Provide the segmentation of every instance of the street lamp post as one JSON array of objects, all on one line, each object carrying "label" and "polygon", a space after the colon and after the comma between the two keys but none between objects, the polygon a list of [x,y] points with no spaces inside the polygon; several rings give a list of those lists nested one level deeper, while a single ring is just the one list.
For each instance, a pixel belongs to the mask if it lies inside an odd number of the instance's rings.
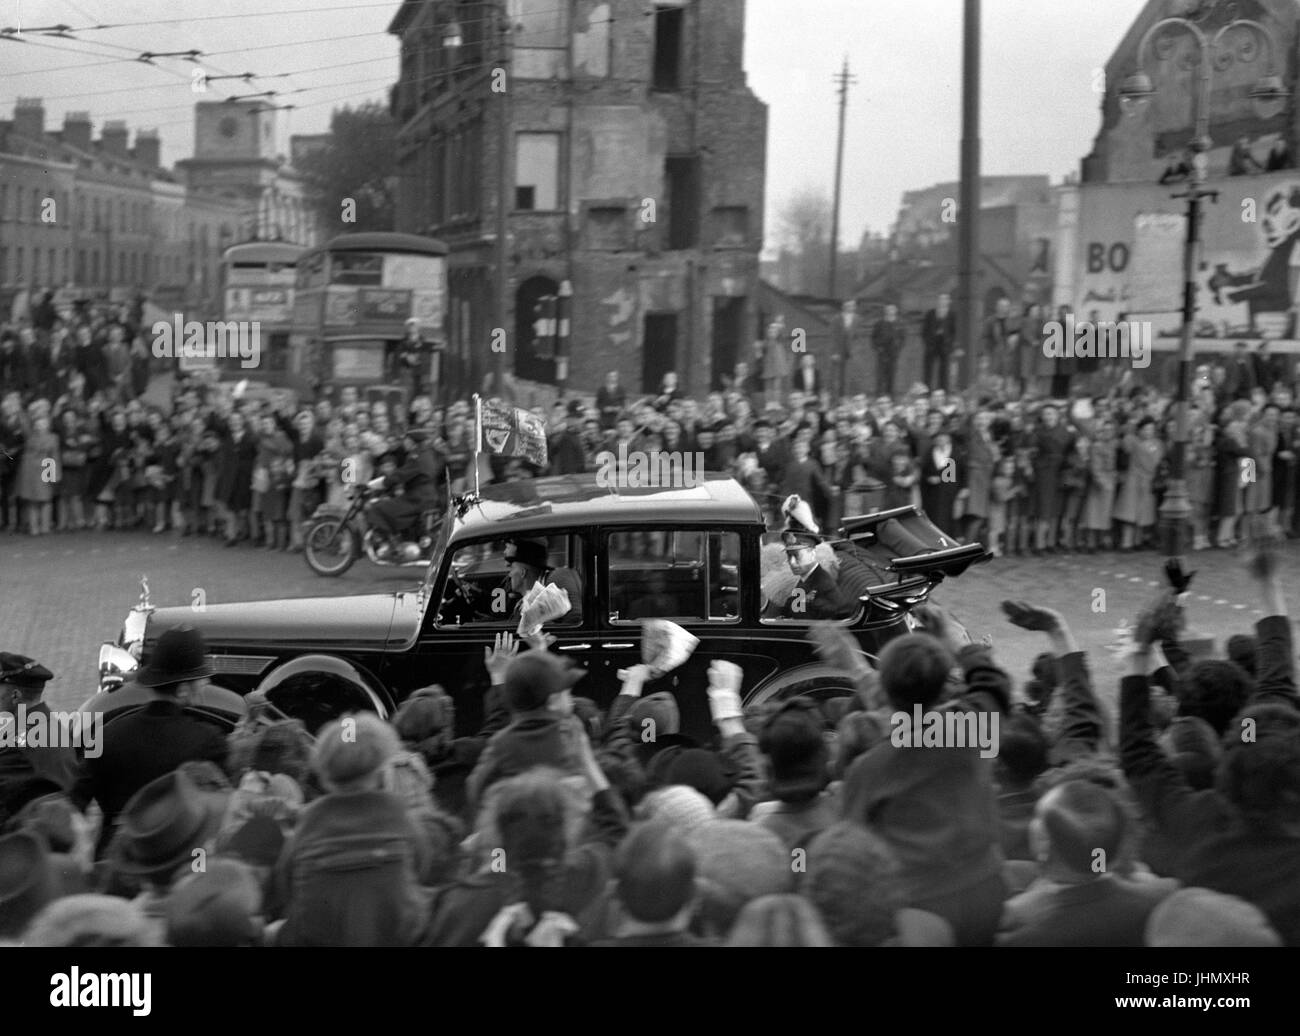
[{"label": "street lamp post", "polygon": [[1221,28],[1211,39],[1197,24],[1183,17],[1168,17],[1154,24],[1144,36],[1137,51],[1137,71],[1123,82],[1119,91],[1121,104],[1131,116],[1140,111],[1155,93],[1151,78],[1141,69],[1146,49],[1162,30],[1187,31],[1197,43],[1199,62],[1199,84],[1193,95],[1193,136],[1188,145],[1189,159],[1186,189],[1172,196],[1186,201],[1186,232],[1183,256],[1182,322],[1175,407],[1175,438],[1170,454],[1170,477],[1158,519],[1165,556],[1177,559],[1186,553],[1190,538],[1192,507],[1188,490],[1186,463],[1189,422],[1189,403],[1196,302],[1196,279],[1201,253],[1200,223],[1202,203],[1207,199],[1216,200],[1218,192],[1206,187],[1208,161],[1207,153],[1213,145],[1209,133],[1209,103],[1215,56],[1228,33],[1244,29],[1262,40],[1268,50],[1270,71],[1249,91],[1259,114],[1266,118],[1278,112],[1288,96],[1279,77],[1272,73],[1273,39],[1260,23],[1247,19],[1236,19]]}]

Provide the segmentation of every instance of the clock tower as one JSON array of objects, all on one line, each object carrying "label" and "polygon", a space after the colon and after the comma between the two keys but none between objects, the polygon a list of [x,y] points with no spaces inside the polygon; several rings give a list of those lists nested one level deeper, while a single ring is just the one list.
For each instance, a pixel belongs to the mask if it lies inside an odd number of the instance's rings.
[{"label": "clock tower", "polygon": [[196,105],[194,157],[198,159],[212,158],[221,159],[274,160],[276,155],[276,113],[265,101],[248,102],[201,102]]}]

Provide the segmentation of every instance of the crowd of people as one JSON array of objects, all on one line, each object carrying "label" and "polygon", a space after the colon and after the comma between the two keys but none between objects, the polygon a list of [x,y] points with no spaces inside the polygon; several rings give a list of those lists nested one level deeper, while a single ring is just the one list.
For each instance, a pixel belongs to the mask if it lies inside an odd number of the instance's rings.
[{"label": "crowd of people", "polygon": [[[128,692],[137,707],[107,722],[95,754],[28,740],[0,748],[0,944],[44,946],[1297,946],[1300,933],[1300,711],[1291,628],[1275,555],[1264,547],[1249,562],[1266,617],[1228,643],[1228,658],[1193,658],[1179,638],[1189,577],[1178,567],[1134,628],[1115,728],[1093,689],[1088,662],[1060,613],[1025,602],[1003,602],[1008,621],[1047,638],[1033,678],[1018,690],[989,647],[939,608],[920,609],[921,629],[890,640],[872,669],[847,630],[821,622],[808,632],[824,661],[846,674],[853,696],[741,705],[739,667],[715,660],[703,686],[675,690],[707,697],[716,735],[703,744],[684,735],[670,676],[637,664],[620,673],[621,690],[607,710],[581,695],[584,671],[553,651],[544,631],[521,643],[505,632],[487,652],[486,723],[476,735],[456,738],[453,699],[437,684],[416,691],[388,721],[372,713],[344,715],[315,731],[206,682],[212,671],[200,633],[183,626],[164,631]],[[0,652],[0,714],[51,717],[40,698],[51,673],[27,655]],[[940,729],[993,729],[993,748],[951,735],[936,743],[907,728],[917,714],[941,717]]]},{"label": "crowd of people", "polygon": [[[822,657],[857,686],[854,696],[742,706],[738,668],[715,661],[705,687],[672,688],[672,675],[632,665],[608,709],[582,695],[581,675],[539,633],[522,644],[506,633],[484,657],[489,683],[482,730],[457,737],[452,694],[434,684],[412,694],[391,718],[349,714],[313,730],[214,685],[201,635],[183,627],[164,632],[116,703],[140,706],[113,718],[95,755],[35,738],[0,738],[0,941],[29,945],[490,946],[1262,945],[1300,944],[1300,717],[1291,629],[1275,554],[1262,547],[1249,562],[1266,617],[1216,658],[1193,658],[1179,639],[1188,577],[1174,565],[1166,589],[1136,624],[1115,724],[1094,693],[1087,660],[1059,612],[1006,601],[1008,621],[1049,641],[1022,688],[954,617],[930,606],[868,666],[847,630],[816,622],[809,631]],[[548,468],[474,453],[471,407],[419,395],[397,413],[345,387],[306,407],[179,375],[160,399],[131,308],[79,312],[69,323],[36,307],[31,327],[0,329],[0,515],[10,531],[145,528],[294,550],[313,507],[433,446],[443,495],[482,481],[594,470],[600,453],[703,454],[705,470],[733,472],[778,519],[778,502],[797,494],[827,531],[845,515],[919,502],[938,525],[1004,554],[1145,547],[1169,481],[1170,396],[1159,388],[1118,384],[1103,394],[1012,398],[998,382],[962,395],[920,386],[896,396],[830,398],[806,360],[793,384],[741,366],[719,391],[691,400],[669,374],[658,393],[635,398],[611,372],[593,398],[557,403],[549,413]],[[1227,547],[1243,536],[1295,534],[1297,423],[1293,382],[1260,367],[1243,346],[1230,363],[1198,369],[1187,462],[1197,547]],[[54,722],[41,698],[51,673],[26,653],[0,653],[0,724]],[[995,751],[897,736],[917,711],[998,723]],[[683,734],[677,694],[707,695],[716,734],[700,743]]]},{"label": "crowd of people", "polygon": [[[695,468],[734,474],[766,505],[795,494],[810,502],[820,523],[833,529],[842,516],[909,504],[921,505],[938,526],[1001,555],[1145,548],[1154,544],[1158,511],[1170,484],[1176,428],[1170,392],[1123,378],[1093,396],[1086,380],[1063,397],[1038,394],[1022,376],[993,377],[963,394],[919,385],[896,395],[830,395],[810,354],[776,378],[764,375],[761,356],[739,364],[725,386],[698,399],[685,395],[671,372],[654,394],[632,395],[612,371],[595,394],[533,409],[549,423],[549,465],[543,470],[522,460],[480,457],[479,481],[595,470],[604,451],[699,458]],[[438,503],[470,486],[476,461],[471,403],[418,394],[404,408],[365,399],[356,387],[325,388],[314,405],[256,392],[238,396],[229,382],[179,374],[150,382],[158,372],[133,307],[91,307],[64,320],[41,303],[21,328],[0,327],[0,530],[38,535],[94,527],[222,537],[228,543],[300,551],[304,524],[319,503],[342,501],[350,485],[393,472],[405,461],[410,429],[432,442]],[[1198,366],[1189,414],[1185,467],[1196,549],[1234,547],[1250,523],[1295,537],[1300,446],[1295,373],[1239,343],[1232,358]]]}]

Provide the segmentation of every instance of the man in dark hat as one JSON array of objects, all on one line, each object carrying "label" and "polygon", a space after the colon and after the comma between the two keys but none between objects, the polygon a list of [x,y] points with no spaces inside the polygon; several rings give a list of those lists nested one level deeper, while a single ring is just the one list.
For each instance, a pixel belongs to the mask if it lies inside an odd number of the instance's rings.
[{"label": "man in dark hat", "polygon": [[403,442],[406,455],[405,463],[391,474],[370,480],[369,488],[391,491],[401,486],[402,495],[376,501],[367,506],[366,515],[372,526],[388,536],[390,542],[381,545],[379,553],[381,558],[392,552],[392,540],[415,523],[423,512],[439,505],[445,459],[435,447],[431,434],[427,430],[411,428],[406,431]]},{"label": "man in dark hat", "polygon": [[102,856],[110,841],[119,815],[137,790],[192,760],[210,760],[223,767],[227,756],[226,738],[219,728],[184,711],[213,671],[202,634],[192,628],[183,626],[166,630],[158,639],[146,664],[138,671],[136,683],[153,691],[153,699],[138,711],[121,717],[105,727],[101,755],[84,759],[82,776],[72,796],[82,809],[93,799],[99,804],[104,817],[96,854]]},{"label": "man in dark hat", "polygon": [[545,542],[521,540],[508,543],[505,555],[509,570],[510,591],[519,596],[510,615],[512,619],[518,619],[521,600],[540,580],[542,585],[554,585],[567,592],[572,607],[568,613],[556,621],[561,623],[578,620],[581,616],[582,588],[580,577],[573,569],[566,567],[551,567]]},{"label": "man in dark hat", "polygon": [[230,796],[229,790],[203,788],[183,769],[177,769],[145,784],[125,804],[115,836],[108,850],[108,857],[116,874],[137,879],[147,890],[135,902],[146,914],[160,919],[165,915],[169,890],[180,868],[194,863],[195,850],[212,851]]},{"label": "man in dark hat", "polygon": [[41,699],[46,684],[53,676],[52,672],[28,656],[0,651],[0,724],[14,725],[15,729],[0,744],[0,824],[32,799],[52,792],[69,791],[75,783],[79,770],[74,749],[50,736],[45,737],[42,743],[27,745],[25,735],[33,723],[41,723],[52,734],[54,721],[49,709]]},{"label": "man in dark hat", "polygon": [[811,620],[832,620],[848,618],[853,612],[854,604],[841,591],[831,573],[822,567],[816,553],[819,537],[815,534],[791,530],[782,534],[789,567],[799,581],[783,605],[769,602],[763,617]]}]

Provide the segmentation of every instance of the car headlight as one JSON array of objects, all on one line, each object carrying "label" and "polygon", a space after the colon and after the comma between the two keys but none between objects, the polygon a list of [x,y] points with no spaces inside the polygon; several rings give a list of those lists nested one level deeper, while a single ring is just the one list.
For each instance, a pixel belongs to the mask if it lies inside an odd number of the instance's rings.
[{"label": "car headlight", "polygon": [[125,680],[125,676],[139,668],[139,661],[132,653],[122,647],[109,643],[104,643],[100,648],[98,664],[100,691],[110,692],[119,688]]}]

